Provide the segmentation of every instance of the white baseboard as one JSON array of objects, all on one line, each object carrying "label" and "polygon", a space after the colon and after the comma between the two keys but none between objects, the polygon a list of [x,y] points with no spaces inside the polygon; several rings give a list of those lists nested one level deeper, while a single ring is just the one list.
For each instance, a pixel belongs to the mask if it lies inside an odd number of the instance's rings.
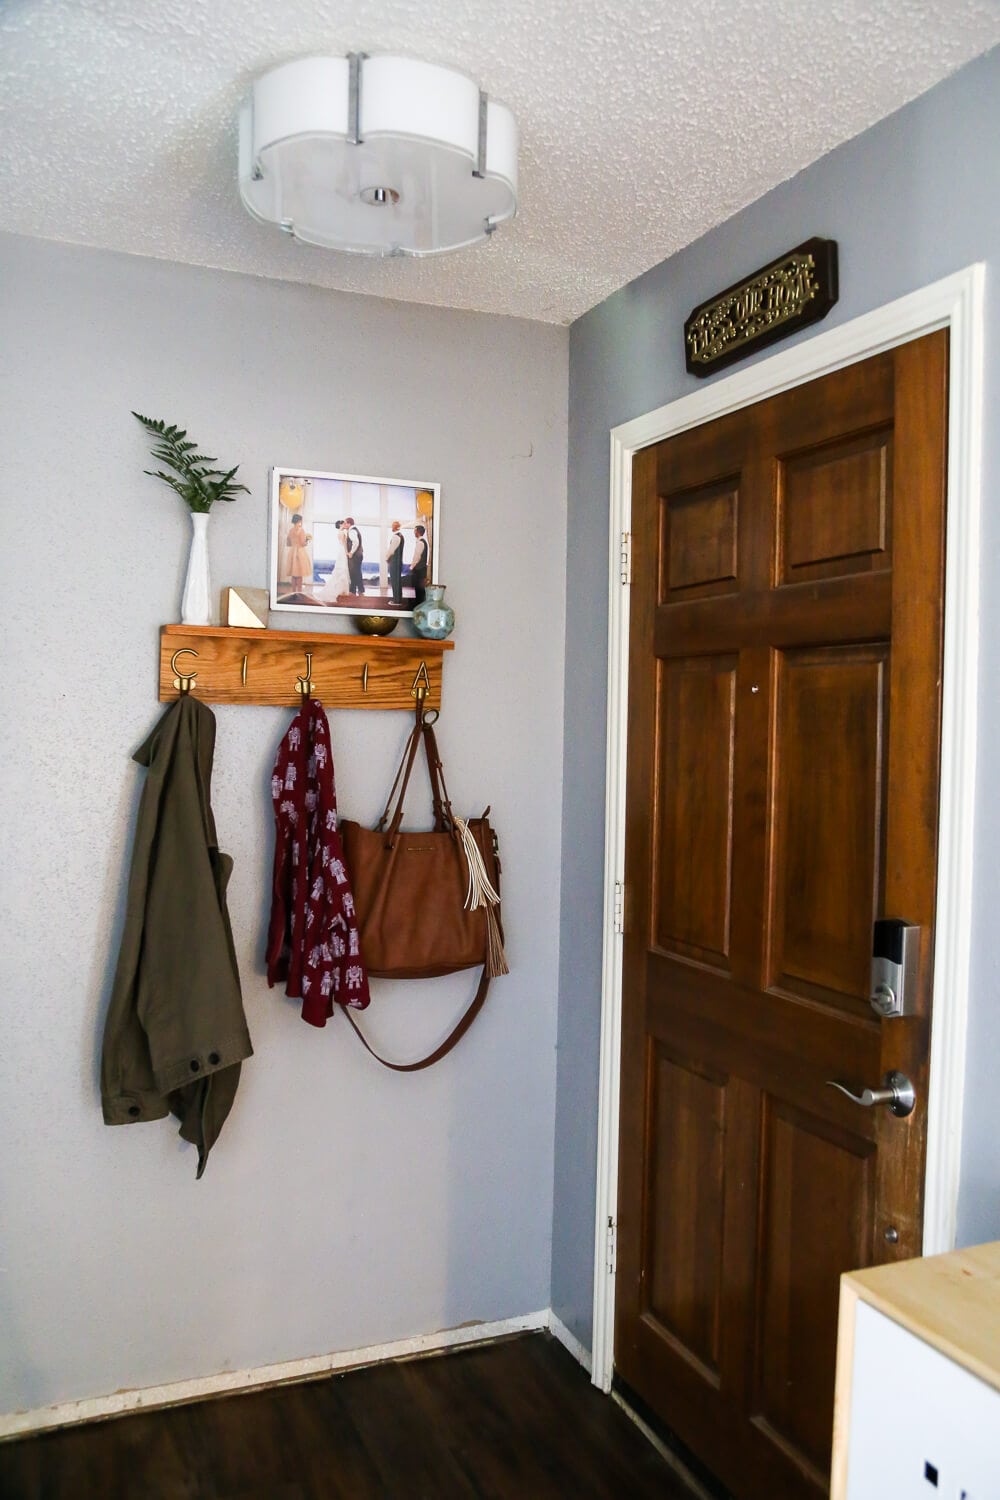
[{"label": "white baseboard", "polygon": [[548,1315],[548,1326],[552,1334],[569,1352],[588,1373],[592,1373],[592,1361],[591,1354],[558,1317],[551,1309]]},{"label": "white baseboard", "polygon": [[536,1312],[494,1322],[474,1323],[384,1344],[196,1378],[57,1404],[40,1409],[0,1414],[0,1439],[101,1419],[139,1410],[148,1410],[189,1402],[217,1395],[263,1388],[389,1361],[409,1358],[492,1340],[518,1332],[550,1329],[583,1362],[587,1354],[560,1322],[556,1330],[549,1308]]}]

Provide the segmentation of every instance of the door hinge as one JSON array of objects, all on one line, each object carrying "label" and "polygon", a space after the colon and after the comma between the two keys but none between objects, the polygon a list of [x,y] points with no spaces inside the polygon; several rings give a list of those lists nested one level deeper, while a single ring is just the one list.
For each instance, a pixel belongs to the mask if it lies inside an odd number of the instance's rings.
[{"label": "door hinge", "polygon": [[607,1221],[606,1236],[606,1269],[608,1274],[612,1275],[616,1273],[617,1235],[617,1226],[613,1217],[609,1216]]},{"label": "door hinge", "polygon": [[618,934],[624,934],[624,882],[616,879],[614,893],[613,931]]},{"label": "door hinge", "polygon": [[632,578],[632,534],[624,530],[621,535],[620,556],[620,581],[623,586],[631,585]]}]

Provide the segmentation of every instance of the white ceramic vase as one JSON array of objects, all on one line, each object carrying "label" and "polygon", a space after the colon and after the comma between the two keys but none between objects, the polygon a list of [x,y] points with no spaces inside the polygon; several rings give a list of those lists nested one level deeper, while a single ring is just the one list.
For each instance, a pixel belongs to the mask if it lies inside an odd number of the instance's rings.
[{"label": "white ceramic vase", "polygon": [[207,537],[209,513],[191,511],[192,535],[181,605],[181,623],[188,625],[211,625],[211,589]]}]

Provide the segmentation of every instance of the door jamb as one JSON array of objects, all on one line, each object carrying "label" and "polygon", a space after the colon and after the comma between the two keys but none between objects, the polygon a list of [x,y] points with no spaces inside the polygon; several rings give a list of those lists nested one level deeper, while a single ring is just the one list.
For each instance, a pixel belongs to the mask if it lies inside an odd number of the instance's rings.
[{"label": "door jamb", "polygon": [[984,265],[977,263],[611,430],[608,710],[604,884],[604,924],[593,1315],[592,1382],[607,1393],[612,1383],[618,1172],[623,933],[615,909],[624,879],[630,589],[623,585],[623,549],[631,533],[631,472],[634,453],[673,435],[942,328],[950,331],[945,593],[937,906],[925,1190],[923,1254],[941,1253],[954,1248],[960,1167],[971,931],[979,624],[979,552],[982,414]]}]

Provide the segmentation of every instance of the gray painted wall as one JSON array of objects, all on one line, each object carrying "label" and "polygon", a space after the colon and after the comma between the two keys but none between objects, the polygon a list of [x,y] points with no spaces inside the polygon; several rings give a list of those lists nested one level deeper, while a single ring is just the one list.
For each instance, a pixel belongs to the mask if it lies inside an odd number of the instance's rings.
[{"label": "gray painted wall", "polygon": [[[553,1261],[553,1309],[588,1347],[592,1330],[593,1245],[599,1043],[605,745],[606,608],[608,553],[608,432],[611,427],[687,393],[700,383],[684,371],[681,325],[693,306],[812,234],[839,240],[841,300],[821,329],[847,320],[980,259],[990,263],[987,298],[983,548],[984,573],[995,567],[1000,543],[1000,317],[994,284],[1000,253],[1000,52],[996,50],[782,186],[600,305],[572,326],[570,340],[570,436],[565,758],[563,792],[563,868]],[[1000,1236],[1000,1094],[994,1085],[1000,1056],[1000,925],[1000,870],[994,854],[1000,832],[1000,803],[994,791],[1000,710],[995,687],[1000,658],[1000,596],[983,578],[976,862],[966,1115],[958,1231],[962,1243]]]},{"label": "gray painted wall", "polygon": [[[0,435],[5,612],[3,656],[4,1007],[0,1070],[0,1412],[358,1346],[547,1308],[549,1297],[558,931],[566,519],[566,330],[390,303],[9,237],[0,239]],[[131,407],[185,423],[210,452],[236,463],[254,493],[212,515],[210,546],[216,582],[265,583],[267,467],[271,462],[441,480],[443,506],[442,565],[459,621],[447,668],[440,738],[456,806],[477,813],[490,800],[502,843],[510,977],[496,983],[484,1014],[457,1052],[429,1073],[401,1079],[370,1063],[342,1020],[316,1032],[260,974],[271,848],[270,763],[289,716],[285,709],[219,708],[214,804],[222,843],[236,858],[230,901],[255,1057],[246,1064],[235,1107],[202,1181],[170,1121],[110,1130],[101,1121],[97,1063],[141,774],[129,757],[155,719],[158,625],[176,619],[189,524],[180,501],[141,471],[149,459]],[[331,712],[341,812],[376,819],[408,727],[402,714]],[[470,990],[468,975],[385,990],[367,1014],[373,1034],[403,1057],[438,1040]],[[315,629],[312,619],[281,615],[275,625]],[[423,793],[411,805],[415,827],[430,811]]]}]

